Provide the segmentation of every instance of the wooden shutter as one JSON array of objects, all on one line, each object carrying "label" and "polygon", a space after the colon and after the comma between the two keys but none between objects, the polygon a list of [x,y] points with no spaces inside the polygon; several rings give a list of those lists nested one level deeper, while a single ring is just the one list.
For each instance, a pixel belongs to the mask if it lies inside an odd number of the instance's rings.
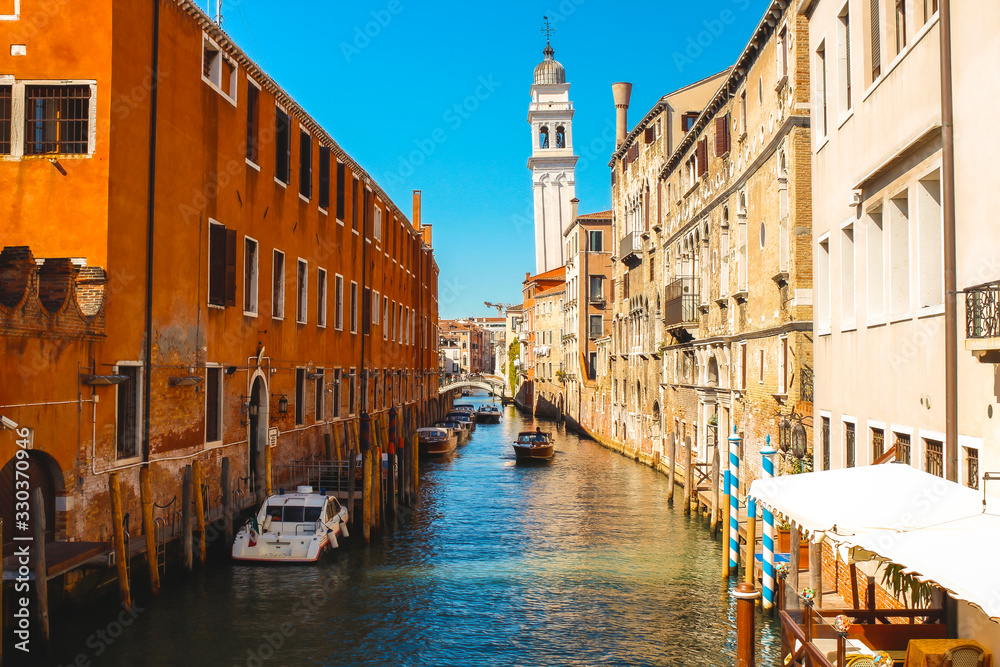
[{"label": "wooden shutter", "polygon": [[646,145],[653,143],[655,140],[655,130],[651,127],[647,127],[644,132],[644,137]]},{"label": "wooden shutter", "polygon": [[716,132],[715,139],[715,150],[716,156],[721,156],[729,152],[730,148],[729,121],[729,114],[715,118],[715,128]]},{"label": "wooden shutter", "polygon": [[225,229],[225,307],[236,306],[236,270],[237,248],[237,234],[236,230]]},{"label": "wooden shutter", "polygon": [[880,0],[871,0],[870,7],[871,37],[871,48],[872,80],[877,79],[881,72],[880,61],[880,27],[881,23],[880,6]]},{"label": "wooden shutter", "polygon": [[630,162],[634,162],[638,157],[638,149],[639,147],[637,143],[633,143],[629,149],[629,158]]},{"label": "wooden shutter", "polygon": [[210,224],[209,253],[209,304],[224,306],[226,294],[226,260],[227,256],[226,249],[226,228],[220,225]]},{"label": "wooden shutter", "polygon": [[698,171],[698,176],[701,177],[708,173],[708,161],[707,138],[703,138],[698,142],[697,149]]}]

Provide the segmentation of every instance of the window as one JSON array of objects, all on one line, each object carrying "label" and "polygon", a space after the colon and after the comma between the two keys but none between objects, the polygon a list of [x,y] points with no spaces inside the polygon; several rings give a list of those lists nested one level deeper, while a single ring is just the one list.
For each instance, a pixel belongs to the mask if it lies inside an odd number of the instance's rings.
[{"label": "window", "polygon": [[350,416],[356,414],[357,402],[356,404],[357,394],[357,370],[352,368],[349,374],[349,391],[348,396],[349,400],[348,407]]},{"label": "window", "polygon": [[247,117],[246,150],[246,159],[255,164],[259,164],[259,157],[258,153],[259,145],[259,102],[260,90],[252,81],[247,80]]},{"label": "window", "polygon": [[275,145],[275,179],[285,186],[290,182],[291,138],[291,121],[289,116],[279,108],[276,108]]},{"label": "window", "polygon": [[747,368],[748,364],[747,343],[742,341],[739,346],[740,383],[739,388],[742,389],[746,389],[747,385]]},{"label": "window", "polygon": [[351,285],[351,304],[350,327],[350,332],[357,334],[358,312],[358,284],[352,280]]},{"label": "window", "polygon": [[917,214],[917,233],[919,297],[919,307],[926,308],[941,305],[944,301],[943,246],[943,228],[941,206],[940,172],[936,171],[930,175],[918,181],[916,196]]},{"label": "window", "polygon": [[284,274],[284,253],[278,250],[273,250],[273,256],[272,279],[272,318],[277,319],[283,319],[284,309],[284,287],[285,283]]},{"label": "window", "polygon": [[967,487],[979,490],[979,482],[980,478],[979,471],[979,452],[978,448],[966,448]]},{"label": "window", "polygon": [[324,384],[324,373],[323,369],[317,369],[317,373],[318,377],[315,378],[314,395],[315,422],[319,422],[324,420],[325,395]]},{"label": "window", "polygon": [[539,131],[539,149],[545,149],[549,148],[549,128],[546,126],[542,126]]},{"label": "window", "polygon": [[561,149],[566,147],[566,131],[564,126],[558,126],[556,130],[556,148]]},{"label": "window", "polygon": [[603,336],[603,315],[589,315],[589,339],[597,339]]},{"label": "window", "polygon": [[895,460],[903,462],[907,464],[911,464],[911,439],[909,434],[899,433],[894,433],[895,438],[896,456]]},{"label": "window", "polygon": [[763,105],[763,86],[762,77],[759,77],[758,82],[758,100],[759,104]]},{"label": "window", "polygon": [[716,156],[722,156],[730,151],[729,114],[715,118],[715,152]]},{"label": "window", "polygon": [[746,135],[748,130],[747,117],[747,99],[745,87],[741,92],[740,97],[740,115],[741,131],[742,137]]},{"label": "window", "polygon": [[906,0],[895,0],[895,35],[896,39],[895,44],[897,54],[905,48],[907,43],[906,24]]},{"label": "window", "polygon": [[826,136],[828,132],[828,99],[826,50],[824,41],[817,50],[817,71],[819,82],[818,98],[817,103],[819,105],[818,114],[820,121],[820,137]]},{"label": "window", "polygon": [[236,230],[230,230],[218,223],[210,220],[209,229],[209,303],[221,307],[236,306],[236,257],[237,253],[236,240]]},{"label": "window", "polygon": [[778,35],[778,40],[776,45],[777,49],[776,58],[777,56],[777,63],[778,79],[780,80],[788,76],[788,34],[787,27],[782,27]]},{"label": "window", "polygon": [[0,154],[7,155],[11,153],[12,108],[12,87],[8,85],[6,86],[0,86]]},{"label": "window", "polygon": [[319,267],[317,281],[317,326],[326,328],[327,324],[327,271]]},{"label": "window", "polygon": [[779,338],[779,361],[778,394],[786,394],[788,391],[789,369],[789,349],[787,336]]},{"label": "window", "polygon": [[219,442],[222,440],[222,412],[223,378],[222,368],[217,366],[206,367],[205,408],[205,443]]},{"label": "window", "polygon": [[587,371],[589,380],[596,378],[597,372],[597,352],[590,352],[588,359]]},{"label": "window", "polygon": [[928,439],[924,439],[926,458],[925,457],[926,472],[944,478],[943,443],[938,440]]},{"label": "window", "polygon": [[890,276],[890,313],[895,314],[903,314],[909,311],[910,305],[910,271],[909,208],[907,195],[905,191],[898,196],[890,200],[890,257],[891,261]]},{"label": "window", "polygon": [[305,403],[306,381],[306,368],[296,368],[295,391],[295,425],[301,425],[305,423]]},{"label": "window", "polygon": [[256,316],[258,312],[258,245],[257,241],[249,237],[245,237],[244,246],[244,314]]},{"label": "window", "polygon": [[311,199],[312,195],[312,138],[305,130],[300,130],[299,175],[299,194],[306,199]]},{"label": "window", "polygon": [[330,180],[331,152],[329,147],[324,146],[320,146],[319,151],[319,193],[318,204],[319,208],[326,210],[330,205]]},{"label": "window", "polygon": [[307,323],[307,302],[308,280],[308,264],[306,260],[299,259],[297,263],[297,273],[296,292],[297,296],[296,303],[296,321],[301,324]]},{"label": "window", "polygon": [[237,66],[226,55],[222,53],[218,45],[206,35],[203,38],[203,62],[202,79],[212,87],[225,96],[230,102],[235,104]]},{"label": "window", "polygon": [[363,185],[360,180],[354,178],[353,182],[352,201],[352,227],[355,232],[359,232],[359,224],[361,213],[361,189]]},{"label": "window", "polygon": [[91,87],[87,85],[63,86],[46,86],[30,85],[25,87],[25,137],[24,154],[29,155],[58,154],[87,154],[89,150],[90,109]]},{"label": "window", "polygon": [[849,422],[845,422],[845,441],[846,463],[846,467],[850,468],[856,466],[856,449],[855,434],[856,424]]},{"label": "window", "polygon": [[[929,21],[933,14],[938,11],[938,0],[923,0],[923,20],[925,24],[928,20]],[[972,488],[978,488],[978,482],[976,486]]]},{"label": "window", "polygon": [[874,463],[885,454],[885,429],[873,427],[871,430],[872,434],[872,463]]},{"label": "window", "polygon": [[830,260],[829,237],[819,241],[819,251],[817,259],[818,285],[818,327],[821,331],[830,329],[831,323],[831,297],[830,274]]},{"label": "window", "polygon": [[346,173],[346,168],[344,164],[338,160],[337,163],[337,203],[336,216],[339,221],[343,222],[345,218]]},{"label": "window", "polygon": [[852,328],[855,323],[855,289],[854,234],[854,225],[850,224],[842,228],[841,242],[841,328]]},{"label": "window", "polygon": [[765,357],[764,350],[760,348],[759,353],[759,372],[758,383],[763,385],[764,379],[764,365]]},{"label": "window", "polygon": [[830,417],[822,417],[821,430],[822,470],[830,470],[830,460],[831,454],[830,450],[831,446],[830,437]]},{"label": "window", "polygon": [[[379,291],[375,290],[374,293],[374,297],[375,307],[371,310],[372,320],[373,324],[379,325],[380,321],[380,312],[379,305],[381,302],[380,295]],[[388,318],[386,315],[385,322],[388,323]],[[386,296],[386,303],[388,300]]]},{"label": "window", "polygon": [[693,127],[695,122],[699,115],[699,112],[687,112],[682,114],[681,121],[681,128],[683,132],[687,132]]},{"label": "window", "polygon": [[139,444],[141,441],[142,367],[136,364],[119,364],[116,370],[116,374],[125,376],[126,380],[116,386],[117,417],[116,454],[116,459],[126,459],[138,456],[140,452]]},{"label": "window", "polygon": [[600,276],[589,276],[589,283],[590,301],[603,301],[604,298],[603,293],[603,278]]},{"label": "window", "polygon": [[867,307],[869,321],[877,320],[884,316],[885,309],[884,304],[884,254],[883,211],[881,207],[869,209],[867,219]]},{"label": "window", "polygon": [[339,331],[343,330],[344,289],[344,280],[342,275],[335,275],[335,329]]},{"label": "window", "polygon": [[840,108],[842,113],[849,111],[852,107],[851,63],[850,18],[848,8],[846,4],[839,17],[838,34],[840,86]]},{"label": "window", "polygon": [[589,248],[591,252],[603,252],[603,231],[589,231],[588,235],[589,239]]},{"label": "window", "polygon": [[332,385],[332,404],[333,406],[332,417],[336,419],[341,417],[341,413],[342,407],[341,402],[342,398],[342,388],[341,384],[343,380],[342,375],[342,371],[339,369],[335,369]]},{"label": "window", "polygon": [[374,211],[374,225],[373,236],[376,241],[381,241],[382,237],[382,209],[376,204]]},{"label": "window", "polygon": [[881,26],[882,22],[880,4],[880,0],[870,0],[869,7],[869,18],[870,26],[869,41],[868,45],[869,49],[869,64],[870,82],[874,82],[881,75]]}]

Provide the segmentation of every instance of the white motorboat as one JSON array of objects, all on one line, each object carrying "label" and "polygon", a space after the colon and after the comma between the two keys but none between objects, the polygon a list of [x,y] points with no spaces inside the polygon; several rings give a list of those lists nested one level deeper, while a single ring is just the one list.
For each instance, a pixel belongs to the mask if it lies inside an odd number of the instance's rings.
[{"label": "white motorboat", "polygon": [[341,505],[337,498],[314,492],[312,486],[299,486],[295,493],[279,493],[268,497],[255,517],[251,518],[237,534],[232,549],[232,557],[236,560],[266,562],[302,563],[316,561],[327,548],[338,548],[338,536],[348,537],[346,524],[348,517],[347,508]]}]

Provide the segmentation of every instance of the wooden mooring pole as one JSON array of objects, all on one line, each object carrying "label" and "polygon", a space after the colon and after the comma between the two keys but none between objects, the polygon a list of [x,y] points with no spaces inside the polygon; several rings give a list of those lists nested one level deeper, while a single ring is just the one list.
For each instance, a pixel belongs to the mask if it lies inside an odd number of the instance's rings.
[{"label": "wooden mooring pole", "polygon": [[[111,473],[108,480],[112,511],[114,547],[120,594],[123,606],[130,611],[132,606],[128,576],[128,555],[125,549],[124,529],[119,477],[117,473]],[[41,491],[36,488],[36,504],[41,509]],[[43,527],[42,540],[44,544],[44,516],[41,516],[41,522]],[[40,580],[45,583],[44,569]],[[47,616],[45,633],[47,636]],[[41,557],[44,561],[44,552]],[[36,532],[38,524],[36,520]],[[38,573],[36,569],[36,578]]]},{"label": "wooden mooring pole", "polygon": [[677,452],[676,434],[671,433],[669,437],[669,444],[670,456],[668,478],[669,480],[668,493],[667,500],[673,502],[676,481],[675,483],[676,464]]},{"label": "wooden mooring pole", "polygon": [[181,507],[182,515],[182,565],[186,570],[191,571],[193,567],[193,547],[192,524],[191,510],[192,494],[192,470],[190,465],[186,465],[184,471],[182,490],[182,503]]},{"label": "wooden mooring pole", "polygon": [[146,559],[149,572],[151,591],[156,596],[160,590],[159,572],[158,568],[155,530],[153,518],[153,502],[151,493],[150,472],[148,466],[143,466],[140,470],[140,487],[142,510],[142,526],[146,549]]},{"label": "wooden mooring pole", "polygon": [[206,562],[207,556],[206,544],[205,507],[202,483],[201,461],[195,460],[192,465],[195,518],[199,537],[198,544],[199,563],[203,564]]},{"label": "wooden mooring pole", "polygon": [[756,600],[761,596],[752,583],[742,582],[737,585],[733,594],[737,599],[737,656],[736,667],[755,667],[755,640]]},{"label": "wooden mooring pole", "polygon": [[363,458],[363,469],[362,473],[363,487],[362,505],[363,509],[363,525],[362,534],[366,543],[370,542],[370,538],[372,522],[372,495],[373,491],[372,476],[372,461],[374,452],[371,441],[371,418],[366,412],[361,418],[359,429],[360,434],[359,445]]},{"label": "wooden mooring pole", "polygon": [[756,543],[756,529],[757,525],[756,516],[756,501],[749,499],[747,505],[748,509],[746,533],[746,551],[744,561],[745,575],[744,579],[748,583],[755,585]]},{"label": "wooden mooring pole", "polygon": [[221,464],[222,509],[226,544],[230,546],[233,542],[233,526],[234,520],[232,504],[232,485],[231,466],[229,457],[223,457]]},{"label": "wooden mooring pole", "polygon": [[684,511],[688,515],[691,511],[692,501],[696,496],[693,487],[693,462],[691,442],[691,437],[687,436],[684,441],[685,443],[685,458],[684,491],[685,502]]},{"label": "wooden mooring pole", "polygon": [[266,495],[269,496],[273,494],[272,483],[272,455],[273,457],[272,448],[265,442],[264,449],[265,471]]},{"label": "wooden mooring pole", "polygon": [[[35,587],[38,606],[38,618],[42,635],[42,643],[46,650],[49,643],[49,618],[47,584],[47,568],[45,544],[45,516],[43,495],[41,489],[36,487],[34,491],[34,517],[32,555],[34,562]],[[128,595],[128,584],[126,575],[123,599],[127,600],[127,608],[132,608]],[[121,516],[120,497],[119,499],[117,516]],[[121,533],[121,521],[118,525],[118,537]],[[123,566],[119,564],[119,573],[120,577]],[[117,486],[117,477],[114,484]]]},{"label": "wooden mooring pole", "polygon": [[713,456],[710,482],[711,486],[710,495],[711,500],[710,531],[712,537],[715,537],[718,529],[719,511],[719,487],[720,459],[719,446],[713,447]]}]

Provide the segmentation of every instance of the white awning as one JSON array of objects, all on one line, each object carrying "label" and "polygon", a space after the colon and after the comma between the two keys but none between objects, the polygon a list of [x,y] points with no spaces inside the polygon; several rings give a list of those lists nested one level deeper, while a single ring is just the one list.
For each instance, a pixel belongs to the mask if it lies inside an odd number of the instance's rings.
[{"label": "white awning", "polygon": [[826,538],[836,545],[857,546],[902,566],[922,579],[946,589],[955,598],[964,600],[980,608],[992,618],[1000,620],[1000,503],[991,497],[984,512],[982,493],[918,470],[906,464],[885,464],[777,477],[753,481],[748,495],[778,515],[796,524],[817,541]]}]

